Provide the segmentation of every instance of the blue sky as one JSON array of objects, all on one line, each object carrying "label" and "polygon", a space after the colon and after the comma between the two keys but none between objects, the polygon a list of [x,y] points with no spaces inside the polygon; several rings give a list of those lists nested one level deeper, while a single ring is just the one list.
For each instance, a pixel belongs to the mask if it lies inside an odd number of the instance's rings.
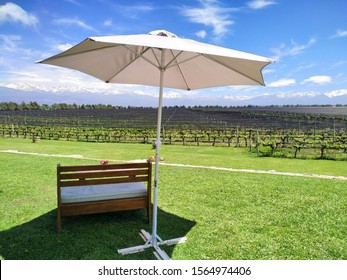
[{"label": "blue sky", "polygon": [[[221,0],[182,0],[174,1],[144,0],[138,1],[126,0],[122,1],[100,0],[61,0],[51,1],[39,0],[0,1],[0,87],[27,93],[26,98],[30,98],[30,93],[38,103],[54,101],[84,103],[87,95],[89,103],[108,102],[123,105],[152,105],[158,93],[156,88],[127,85],[107,84],[78,72],[57,67],[35,64],[36,61],[60,52],[91,36],[130,34],[142,34],[159,29],[165,29],[179,36],[276,59],[277,62],[266,67],[263,71],[266,87],[255,86],[223,87],[188,92],[170,89],[165,90],[164,105],[204,105],[291,104],[315,104],[319,102],[335,104],[347,104],[347,0],[247,0],[243,1]],[[39,100],[37,93],[41,93],[46,98]]]}]

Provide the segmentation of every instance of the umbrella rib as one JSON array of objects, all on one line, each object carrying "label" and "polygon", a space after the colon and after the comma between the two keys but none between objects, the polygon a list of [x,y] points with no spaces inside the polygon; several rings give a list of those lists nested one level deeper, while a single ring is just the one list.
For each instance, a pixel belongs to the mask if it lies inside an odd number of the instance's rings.
[{"label": "umbrella rib", "polygon": [[[166,69],[177,66],[178,69],[181,74],[184,81],[186,85],[187,90],[191,90],[190,86],[188,84],[187,80],[186,80],[182,70],[180,66],[182,64],[189,61],[194,59],[200,56],[202,56],[202,54],[197,54],[191,57],[181,61],[182,62],[177,62],[177,60],[176,60],[179,55],[184,52],[182,50],[180,53],[170,61],[166,67]],[[176,61],[176,63],[171,63],[174,61]]]},{"label": "umbrella rib", "polygon": [[122,45],[131,52],[135,54],[136,56],[137,57],[133,60],[125,67],[123,69],[127,67],[129,65],[135,61],[140,57],[155,67],[159,69],[159,63],[157,57],[156,59],[158,63],[158,65],[157,65],[147,58],[142,55],[144,54],[151,49],[152,51],[152,48],[150,47],[146,47],[146,49],[142,52],[139,54],[138,54],[125,45]]},{"label": "umbrella rib", "polygon": [[[194,59],[200,56],[202,56],[202,54],[196,54],[195,56],[191,57],[181,61],[181,62],[178,63],[176,60],[176,63],[171,63],[174,61],[175,61],[178,56],[178,55],[171,60],[166,67],[166,69],[173,67],[177,65],[177,66],[186,62]],[[182,51],[178,54],[180,54],[184,51]]]},{"label": "umbrella rib", "polygon": [[[264,82],[265,81],[260,82],[254,78],[244,73],[240,72],[240,71],[225,64],[213,58],[208,56],[209,55],[202,54],[202,56],[218,64],[235,72],[245,77],[246,77],[260,85],[265,85]],[[264,68],[266,66],[265,64]]]},{"label": "umbrella rib", "polygon": [[152,65],[157,68],[160,68],[157,65],[142,55],[145,53],[150,49],[152,48],[148,47],[143,51],[139,54],[134,51],[125,45],[122,46],[131,52],[135,54],[135,59],[131,60],[128,64],[121,68],[118,72],[113,75],[108,79],[107,78],[106,83],[109,83],[111,79],[112,79],[129,66],[133,63],[139,58],[145,59],[144,60]]},{"label": "umbrella rib", "polygon": [[[167,69],[171,67],[175,67],[173,66],[180,64],[177,61],[177,57],[179,57],[183,52],[184,51],[180,51],[176,56],[173,52],[173,50],[170,50],[171,53],[173,57],[167,64],[165,67],[165,69]],[[171,64],[175,61],[177,63],[173,64]]]},{"label": "umbrella rib", "polygon": [[[102,49],[112,48],[117,47],[122,45],[113,45],[111,46],[105,46],[101,47],[91,50],[80,51],[76,53],[71,53],[65,54],[64,52],[54,56],[48,58],[40,61],[35,62],[38,63],[47,63],[48,61],[52,61],[58,59],[72,56],[79,55],[85,53],[89,53],[94,51],[98,51]],[[93,41],[95,40],[90,40]]]},{"label": "umbrella rib", "polygon": [[[162,65],[161,65],[157,56],[155,53],[153,48],[151,48],[152,53],[156,60],[158,65],[160,66],[158,67],[159,66],[155,66],[159,69]],[[146,60],[145,57],[144,59]]]},{"label": "umbrella rib", "polygon": [[[183,62],[187,61],[188,60],[183,61],[179,63],[178,63],[177,59],[183,52],[184,51],[180,51],[176,56],[173,52],[173,50],[170,50],[171,53],[173,57],[171,61],[165,66],[165,70],[171,67],[177,66],[178,69],[186,86],[187,90],[190,90],[190,87],[186,79],[180,66]],[[174,62],[176,63],[173,63]]]}]

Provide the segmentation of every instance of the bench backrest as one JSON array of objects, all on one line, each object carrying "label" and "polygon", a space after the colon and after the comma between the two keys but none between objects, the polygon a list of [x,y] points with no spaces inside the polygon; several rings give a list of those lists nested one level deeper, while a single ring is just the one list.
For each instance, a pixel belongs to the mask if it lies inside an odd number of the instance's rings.
[{"label": "bench backrest", "polygon": [[63,187],[83,186],[103,184],[134,182],[147,182],[148,187],[151,188],[151,184],[152,164],[150,160],[146,162],[140,163],[133,163],[98,165],[85,165],[65,166],[57,165],[57,182],[58,188]]}]

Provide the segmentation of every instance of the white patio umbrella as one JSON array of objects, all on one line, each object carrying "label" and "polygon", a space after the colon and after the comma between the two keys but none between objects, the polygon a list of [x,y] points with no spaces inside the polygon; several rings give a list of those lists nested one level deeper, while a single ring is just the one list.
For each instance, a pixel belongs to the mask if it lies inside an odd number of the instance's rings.
[{"label": "white patio umbrella", "polygon": [[261,69],[273,61],[267,58],[247,53],[190,40],[181,38],[167,31],[157,30],[148,34],[116,36],[90,37],[64,52],[38,62],[39,63],[49,64],[78,70],[108,83],[137,84],[155,86],[159,86],[159,93],[156,142],[155,171],[153,205],[152,234],[142,231],[147,241],[145,245],[118,250],[119,253],[125,254],[140,251],[153,246],[158,257],[164,259],[169,257],[158,246],[164,244],[169,245],[184,242],[185,238],[180,238],[164,241],[157,235],[158,177],[159,156],[160,152],[163,91],[164,87],[188,90],[220,86],[241,85],[264,85]]}]

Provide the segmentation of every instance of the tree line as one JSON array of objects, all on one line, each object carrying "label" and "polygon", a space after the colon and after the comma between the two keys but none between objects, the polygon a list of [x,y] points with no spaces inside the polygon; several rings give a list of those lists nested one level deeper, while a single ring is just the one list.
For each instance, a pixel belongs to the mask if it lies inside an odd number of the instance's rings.
[{"label": "tree line", "polygon": [[75,103],[71,104],[63,103],[55,103],[51,105],[45,104],[38,104],[38,103],[34,101],[32,102],[27,102],[29,103],[23,102],[19,103],[13,102],[1,102],[0,105],[0,110],[3,111],[12,111],[35,110],[64,110],[87,109],[114,109],[125,108],[127,107],[109,105],[99,104],[85,104],[79,105]]},{"label": "tree line", "polygon": [[[45,104],[38,104],[35,100],[30,102],[23,102],[19,103],[13,102],[0,102],[0,111],[12,111],[35,110],[65,110],[88,109],[120,109],[143,108],[148,108],[141,106],[122,106],[107,104],[83,104],[79,105],[75,103],[71,104],[63,103],[55,103],[51,105]],[[219,106],[211,105],[203,106],[199,105],[195,106],[171,106],[174,107],[188,109],[209,109],[232,108],[260,108],[265,107],[269,108],[292,107],[342,107],[347,106],[347,104],[343,105],[343,104],[332,105],[328,104],[324,105],[303,105],[298,104],[294,105],[278,105],[260,106],[256,105],[236,106]]]}]

